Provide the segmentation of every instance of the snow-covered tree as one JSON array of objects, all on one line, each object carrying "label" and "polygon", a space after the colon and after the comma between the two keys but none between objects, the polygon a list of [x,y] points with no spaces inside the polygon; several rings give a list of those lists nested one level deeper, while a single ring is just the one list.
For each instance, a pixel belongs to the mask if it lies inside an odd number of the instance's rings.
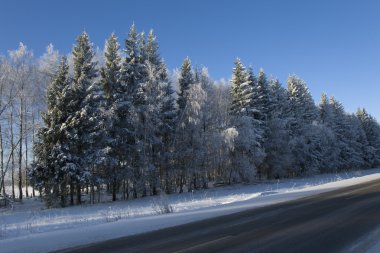
[{"label": "snow-covered tree", "polygon": [[34,151],[37,158],[30,175],[32,181],[39,190],[44,190],[48,206],[52,206],[59,200],[61,205],[66,205],[66,187],[69,182],[68,171],[72,168],[73,164],[68,149],[69,145],[69,141],[62,127],[65,125],[69,115],[66,109],[66,103],[69,99],[67,91],[70,85],[70,80],[68,76],[68,66],[65,57],[62,57],[57,74],[49,85],[47,91],[47,111],[43,114],[43,118],[45,126],[39,129],[37,136],[37,141],[34,146]]},{"label": "snow-covered tree", "polygon": [[269,96],[271,100],[271,109],[269,114],[269,118],[271,119],[278,118],[286,118],[288,117],[287,113],[289,110],[288,92],[287,91],[281,84],[278,79],[270,78],[269,83]]},{"label": "snow-covered tree", "polygon": [[[250,105],[253,112],[253,116],[255,120],[255,128],[260,138],[258,139],[260,146],[265,148],[265,143],[270,135],[269,122],[271,114],[272,108],[272,103],[270,99],[269,86],[266,76],[262,68],[259,72],[257,79],[253,74],[253,70],[251,68],[248,73],[249,75],[250,84],[252,88],[252,96],[250,101]],[[268,167],[264,164],[259,164],[258,169],[257,167],[259,177],[266,175],[268,175]]]},{"label": "snow-covered tree", "polygon": [[265,149],[266,156],[261,166],[265,175],[270,178],[277,178],[287,176],[292,163],[292,156],[290,148],[289,150],[290,132],[287,127],[288,121],[288,97],[287,90],[283,88],[278,80],[271,78],[268,85],[268,91],[270,99],[270,102],[267,121],[266,122],[267,132],[265,141],[263,145]]},{"label": "snow-covered tree", "polygon": [[195,83],[194,82],[193,78],[194,80],[193,74],[191,68],[191,62],[189,58],[185,58],[182,64],[181,69],[180,75],[178,81],[179,88],[179,92],[177,101],[179,110],[179,114],[180,120],[181,120],[183,111],[187,105],[188,99],[188,91],[190,88],[191,84]]},{"label": "snow-covered tree", "polygon": [[46,48],[46,52],[42,55],[38,61],[38,67],[40,72],[42,72],[44,77],[49,80],[50,82],[53,77],[54,79],[56,72],[57,74],[59,64],[60,62],[60,57],[61,57],[58,51],[54,49],[54,48],[53,44],[49,44]]},{"label": "snow-covered tree", "polygon": [[253,78],[250,79],[248,74],[240,60],[236,59],[231,82],[232,103],[230,109],[231,116],[230,123],[230,130],[237,133],[234,139],[234,147],[230,149],[231,151],[231,166],[235,171],[235,176],[230,178],[233,180],[238,180],[248,181],[252,179],[256,176],[256,170],[259,164],[261,164],[264,154],[260,141],[262,138],[262,130],[260,126],[260,122],[255,118],[256,109],[254,108],[252,103],[253,91],[251,82]]},{"label": "snow-covered tree", "polygon": [[144,129],[145,155],[149,157],[149,162],[150,166],[147,166],[146,172],[151,192],[153,195],[157,194],[157,189],[161,188],[168,192],[172,190],[169,181],[171,177],[172,167],[174,157],[173,154],[173,146],[175,131],[176,117],[175,100],[173,96],[173,92],[168,76],[166,67],[158,51],[159,47],[152,29],[149,33],[147,41],[142,50],[145,58],[145,63],[148,75],[146,81],[145,87],[146,99],[143,111],[145,115],[145,119],[143,123]]},{"label": "snow-covered tree", "polygon": [[[253,82],[251,82],[252,90],[252,95],[251,102],[252,106],[255,110],[255,111],[254,115],[255,119],[260,120],[264,126],[262,127],[264,127],[270,116],[270,113],[272,109],[272,104],[270,98],[268,81],[263,69],[260,69],[257,79],[255,78],[249,78],[253,80]],[[253,73],[251,69],[249,76],[253,76]]]},{"label": "snow-covered tree", "polygon": [[174,166],[173,166],[175,158],[174,143],[175,133],[176,131],[177,113],[175,105],[174,91],[169,81],[167,76],[166,71],[163,71],[161,79],[163,82],[162,92],[161,96],[160,119],[159,134],[161,147],[159,148],[160,154],[160,175],[163,182],[163,187],[166,193],[171,193],[173,190],[173,183],[171,179],[175,179],[174,174]]},{"label": "snow-covered tree", "polygon": [[370,166],[376,166],[380,164],[380,127],[378,123],[375,118],[374,118],[369,114],[368,113],[365,108],[361,109],[359,108],[356,114],[357,118],[360,120],[362,128],[366,136],[366,137],[368,144],[366,148],[366,160],[369,162]]},{"label": "snow-covered tree", "polygon": [[361,148],[355,148],[357,141],[357,137],[358,132],[354,133],[353,122],[351,118],[346,113],[342,104],[333,97],[330,97],[330,104],[334,115],[333,120],[332,128],[334,132],[337,139],[338,145],[340,151],[339,160],[340,158],[341,169],[348,169],[359,168],[364,165],[363,154]]},{"label": "snow-covered tree", "polygon": [[103,177],[108,184],[111,185],[112,199],[114,201],[116,200],[117,186],[123,177],[123,170],[126,166],[128,149],[128,139],[127,137],[130,131],[130,111],[131,103],[126,94],[128,88],[121,81],[121,58],[119,52],[120,47],[116,35],[112,33],[107,41],[104,54],[105,61],[100,73],[101,74],[100,83],[102,84],[106,101],[105,108],[105,114],[107,117],[104,127],[107,134],[103,148],[104,160],[104,175]]},{"label": "snow-covered tree", "polygon": [[251,83],[255,80],[249,80],[249,76],[245,68],[241,62],[239,58],[237,58],[234,63],[235,65],[232,76],[231,83],[232,102],[230,110],[235,115],[248,115],[252,116],[253,112],[251,109],[250,104],[252,97],[252,92]]},{"label": "snow-covered tree", "polygon": [[301,128],[305,124],[311,124],[318,120],[318,113],[317,108],[314,103],[314,101],[305,82],[296,76],[292,75],[288,77],[288,86],[289,104],[292,118],[293,118],[292,126],[292,130],[296,131]]},{"label": "snow-covered tree", "polygon": [[90,171],[85,161],[87,143],[92,141],[88,139],[87,125],[90,118],[88,114],[83,113],[83,111],[89,101],[87,97],[92,95],[91,92],[98,92],[93,87],[95,81],[98,74],[96,63],[93,58],[94,56],[93,46],[86,32],[83,32],[77,37],[77,44],[73,47],[74,73],[71,90],[67,92],[71,93],[71,99],[67,105],[67,109],[69,113],[69,117],[66,124],[61,128],[64,128],[69,140],[69,148],[73,161],[73,165],[69,173],[71,180],[71,187],[72,189],[75,183],[76,189],[77,203],[81,204],[81,187],[87,183],[88,183]]},{"label": "snow-covered tree", "polygon": [[318,135],[315,134],[319,117],[317,108],[305,82],[296,76],[289,76],[288,81],[288,87],[289,107],[288,116],[289,114],[288,126],[291,138],[289,144],[291,150],[294,158],[293,161],[293,169],[292,174],[295,175],[315,173],[319,172],[319,159],[320,161],[318,146]]},{"label": "snow-covered tree", "polygon": [[178,120],[176,130],[175,144],[176,156],[176,165],[178,180],[179,192],[182,192],[186,181],[189,170],[191,171],[193,168],[192,164],[193,160],[193,146],[194,128],[192,127],[199,123],[199,118],[192,112],[199,113],[200,105],[195,101],[191,101],[190,96],[190,91],[192,88],[193,97],[197,96],[194,91],[198,91],[192,86],[195,86],[193,73],[190,58],[185,58],[182,64],[181,71],[178,80],[179,92],[177,100],[178,108],[178,114],[177,118]]}]

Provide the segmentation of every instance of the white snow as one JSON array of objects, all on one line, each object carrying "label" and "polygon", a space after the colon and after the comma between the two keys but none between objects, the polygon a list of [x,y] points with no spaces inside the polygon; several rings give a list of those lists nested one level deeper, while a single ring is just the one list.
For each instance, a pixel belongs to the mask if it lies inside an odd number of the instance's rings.
[{"label": "white snow", "polygon": [[[23,204],[15,205],[13,210],[0,211],[0,249],[1,253],[14,252],[44,252],[66,248],[159,229],[217,216],[295,199],[377,179],[380,179],[380,168],[362,171],[322,175],[306,178],[269,181],[254,185],[244,185],[216,188],[188,193],[154,197],[150,197],[122,202],[105,203],[94,205],[77,206],[60,209],[41,210],[42,204],[38,199],[26,199]],[[174,213],[162,214],[164,206],[170,206]]]}]

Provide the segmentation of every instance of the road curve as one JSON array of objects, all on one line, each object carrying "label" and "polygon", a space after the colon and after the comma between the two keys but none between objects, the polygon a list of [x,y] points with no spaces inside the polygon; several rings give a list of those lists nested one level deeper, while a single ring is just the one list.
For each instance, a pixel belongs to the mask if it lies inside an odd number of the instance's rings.
[{"label": "road curve", "polygon": [[[266,252],[270,253],[279,252],[283,253],[290,252],[306,252],[310,253],[317,252],[347,252],[351,244],[374,229],[380,226],[380,179],[369,182],[296,200],[241,212],[142,234],[97,243],[56,252],[67,252],[73,253],[114,252],[126,253],[133,252],[198,252]],[[360,252],[361,249],[356,248],[354,252]]]}]

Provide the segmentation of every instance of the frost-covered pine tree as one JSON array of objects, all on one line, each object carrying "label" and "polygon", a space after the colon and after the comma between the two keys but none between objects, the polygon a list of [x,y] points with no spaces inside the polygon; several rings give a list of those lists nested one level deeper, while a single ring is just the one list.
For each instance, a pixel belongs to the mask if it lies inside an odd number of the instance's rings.
[{"label": "frost-covered pine tree", "polygon": [[359,132],[354,131],[353,124],[354,124],[353,119],[349,117],[346,113],[342,104],[333,97],[330,97],[330,105],[331,105],[334,117],[332,118],[334,119],[332,127],[333,130],[337,139],[338,145],[340,152],[339,157],[340,163],[342,167],[339,169],[357,169],[364,165],[363,155],[361,148],[356,147],[357,143],[357,139]]},{"label": "frost-covered pine tree", "polygon": [[[255,120],[255,128],[260,135],[260,139],[258,139],[260,146],[265,148],[265,144],[270,134],[269,123],[270,118],[272,109],[272,104],[270,100],[269,87],[268,81],[263,69],[260,69],[257,79],[253,74],[253,70],[250,68],[248,72],[249,76],[250,83],[252,88],[252,96],[250,101],[250,105],[253,110],[253,116]],[[268,167],[264,164],[259,164],[258,169],[257,167],[259,177],[266,175],[268,175]]]},{"label": "frost-covered pine tree", "polygon": [[279,118],[285,119],[289,116],[287,114],[289,105],[288,100],[288,93],[286,89],[281,85],[278,79],[271,78],[269,81],[269,96],[271,99],[271,109],[269,115],[269,119]]},{"label": "frost-covered pine tree", "polygon": [[71,98],[67,106],[70,115],[64,128],[69,139],[69,148],[73,161],[73,165],[69,173],[71,180],[71,196],[73,193],[73,187],[76,187],[77,204],[81,204],[81,187],[88,182],[89,169],[86,165],[85,158],[86,154],[85,149],[88,142],[87,128],[88,115],[84,114],[83,111],[88,101],[86,99],[95,89],[92,88],[98,74],[96,67],[97,62],[94,62],[94,53],[92,44],[86,32],[83,32],[78,36],[76,44],[73,49],[74,73],[71,91]]},{"label": "frost-covered pine tree", "polygon": [[148,74],[145,87],[146,95],[146,100],[144,112],[145,116],[144,126],[145,132],[144,136],[146,152],[150,157],[150,166],[147,167],[147,177],[152,195],[156,195],[158,186],[168,192],[172,191],[169,180],[174,177],[172,175],[173,169],[173,146],[175,130],[176,118],[175,100],[173,96],[174,91],[169,80],[166,67],[158,51],[159,47],[152,29],[149,33],[146,45],[143,48]]},{"label": "frost-covered pine tree", "polygon": [[331,128],[334,123],[334,120],[333,109],[330,103],[328,96],[324,93],[321,96],[321,98],[319,106],[320,117],[321,123]]},{"label": "frost-covered pine tree", "polygon": [[122,64],[122,74],[121,79],[127,87],[129,95],[131,95],[133,99],[133,103],[135,106],[140,104],[144,102],[143,83],[144,79],[146,76],[146,67],[144,64],[145,57],[142,57],[140,44],[141,40],[140,41],[141,34],[138,34],[136,30],[134,23],[130,29],[128,37],[125,41],[125,52],[126,56],[124,61]]},{"label": "frost-covered pine tree", "polygon": [[68,66],[65,58],[63,56],[57,74],[49,85],[47,91],[47,111],[43,114],[43,118],[45,126],[40,128],[37,134],[37,142],[35,143],[34,150],[36,160],[30,175],[31,180],[40,191],[43,191],[46,198],[46,203],[48,207],[56,205],[59,202],[63,207],[66,203],[67,187],[69,180],[68,173],[73,164],[70,153],[68,149],[69,145],[69,141],[64,128],[69,117],[67,109],[68,95],[68,90],[71,84],[68,75]]},{"label": "frost-covered pine tree", "polygon": [[313,99],[305,82],[296,76],[289,76],[288,81],[289,113],[289,118],[288,125],[290,132],[291,139],[290,140],[289,145],[293,155],[293,166],[294,170],[290,173],[294,175],[307,174],[314,174],[319,172],[319,163],[320,159],[318,149],[318,138],[315,127],[319,119],[318,111]]},{"label": "frost-covered pine tree", "polygon": [[152,170],[152,155],[151,153],[152,131],[148,130],[150,123],[147,115],[147,111],[149,95],[147,91],[149,86],[148,69],[146,62],[147,56],[145,48],[145,41],[144,34],[138,34],[133,23],[130,29],[128,36],[125,42],[125,47],[126,58],[122,65],[122,80],[127,89],[127,93],[131,100],[132,104],[131,111],[129,141],[130,150],[129,154],[130,162],[129,176],[133,192],[133,197],[137,198],[139,191],[144,197],[147,193],[146,183],[147,171]]},{"label": "frost-covered pine tree", "polygon": [[159,166],[160,168],[160,176],[163,182],[162,187],[166,193],[170,193],[174,190],[173,187],[173,181],[175,178],[173,165],[175,160],[174,140],[176,131],[177,115],[177,110],[175,104],[174,91],[171,84],[168,79],[167,75],[166,70],[161,73],[162,87],[161,101],[160,114],[160,119],[159,134],[161,147],[159,148],[160,154]]},{"label": "frost-covered pine tree", "polygon": [[[249,78],[253,80],[252,84],[251,82],[252,88],[252,95],[251,102],[252,106],[255,110],[255,119],[260,120],[264,126],[264,127],[270,116],[271,108],[272,104],[270,98],[269,90],[269,86],[266,75],[263,69],[260,69],[259,73],[257,78]],[[249,72],[249,76],[253,76],[253,73],[251,69]]]},{"label": "frost-covered pine tree", "polygon": [[318,112],[313,99],[305,82],[296,76],[292,75],[289,76],[287,84],[288,84],[289,104],[290,109],[293,120],[292,125],[293,131],[296,131],[300,129],[306,124],[311,124],[318,120]]},{"label": "frost-covered pine tree", "polygon": [[372,149],[367,138],[366,133],[360,120],[355,114],[348,114],[347,117],[349,128],[348,130],[349,136],[348,142],[350,146],[358,155],[351,158],[357,158],[356,160],[352,159],[351,160],[353,166],[350,168],[359,169],[366,168],[370,168],[371,166],[375,166],[372,159],[373,158],[372,153]]},{"label": "frost-covered pine tree", "polygon": [[256,170],[258,165],[261,164],[264,154],[260,141],[262,137],[262,133],[258,123],[254,116],[256,110],[252,105],[251,101],[253,96],[252,86],[247,72],[240,59],[236,59],[231,82],[231,91],[232,101],[230,109],[231,116],[228,133],[237,133],[232,135],[234,138],[229,142],[234,144],[230,147],[231,171],[228,181],[248,181],[253,179],[256,175]]},{"label": "frost-covered pine tree", "polygon": [[234,66],[231,82],[232,102],[230,110],[233,115],[252,115],[253,113],[251,110],[250,104],[252,97],[252,91],[251,84],[254,80],[253,75],[251,75],[251,79],[250,81],[249,76],[245,68],[238,57],[235,61],[235,68]]},{"label": "frost-covered pine tree", "polygon": [[178,111],[176,133],[174,146],[176,151],[176,171],[178,184],[180,193],[183,192],[183,188],[186,183],[188,172],[191,168],[193,147],[191,144],[193,136],[193,132],[192,123],[197,121],[192,116],[191,112],[192,106],[190,98],[190,90],[194,85],[194,78],[192,70],[191,62],[189,58],[185,58],[182,64],[180,74],[178,78],[178,82],[179,90],[177,101],[178,107]]},{"label": "frost-covered pine tree", "polygon": [[272,178],[277,178],[287,176],[291,166],[292,156],[289,148],[290,132],[287,127],[288,119],[287,115],[288,107],[288,99],[287,90],[281,86],[280,82],[276,79],[271,78],[269,81],[268,88],[269,97],[271,98],[270,102],[270,109],[268,113],[268,119],[266,123],[267,129],[266,139],[264,145],[266,155],[262,165],[261,165],[267,177]]},{"label": "frost-covered pine tree", "polygon": [[367,153],[367,161],[369,162],[370,166],[378,166],[380,163],[380,127],[378,121],[369,114],[368,113],[365,108],[359,109],[361,108],[359,108],[356,114],[358,119],[360,120],[362,127],[363,130],[366,136],[367,142],[368,140]]},{"label": "frost-covered pine tree", "polygon": [[322,152],[324,152],[324,157],[321,161],[321,172],[335,172],[340,169],[343,165],[339,155],[340,155],[340,151],[339,142],[334,131],[335,119],[333,107],[330,103],[329,97],[323,92],[319,105],[320,122],[319,126],[322,131],[320,135],[322,140],[326,140],[331,143],[324,145]]},{"label": "frost-covered pine tree", "polygon": [[103,151],[105,155],[105,161],[104,180],[111,186],[112,200],[116,201],[117,185],[123,180],[124,185],[126,184],[125,173],[125,167],[128,160],[128,136],[130,133],[131,122],[130,115],[130,108],[132,103],[126,94],[127,90],[126,85],[123,85],[121,81],[121,66],[120,47],[116,35],[112,33],[106,43],[104,55],[105,60],[104,65],[101,69],[100,73],[101,75],[100,83],[102,84],[106,101],[105,107],[106,121],[104,127],[107,134]]},{"label": "frost-covered pine tree", "polygon": [[99,81],[93,81],[91,85],[87,89],[85,98],[83,101],[83,106],[80,113],[82,122],[83,129],[85,129],[81,135],[82,142],[79,144],[83,146],[83,154],[81,158],[81,165],[84,169],[82,180],[91,187],[91,200],[94,204],[95,196],[95,187],[99,188],[102,183],[104,183],[104,178],[106,174],[106,168],[110,165],[110,161],[112,161],[112,157],[109,156],[108,149],[109,139],[108,139],[110,127],[109,126],[110,120],[107,111],[107,103],[104,92],[103,87]]},{"label": "frost-covered pine tree", "polygon": [[188,99],[188,90],[190,89],[190,85],[194,83],[192,70],[191,69],[191,62],[189,58],[185,58],[182,64],[181,69],[180,75],[178,80],[179,92],[177,101],[179,110],[179,117],[181,121],[181,115],[183,111],[187,105]]}]

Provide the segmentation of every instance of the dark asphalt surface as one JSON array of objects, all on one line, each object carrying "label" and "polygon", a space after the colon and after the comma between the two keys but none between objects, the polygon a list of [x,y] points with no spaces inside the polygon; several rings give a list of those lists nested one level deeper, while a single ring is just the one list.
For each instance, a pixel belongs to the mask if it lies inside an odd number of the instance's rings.
[{"label": "dark asphalt surface", "polygon": [[[154,253],[159,252],[264,252],[272,253],[277,252],[295,252],[310,253],[347,252],[352,244],[375,228],[380,227],[380,180],[365,183],[297,200],[255,209],[178,226],[133,236],[111,240],[57,252],[83,253],[106,252],[121,252],[125,253],[134,252]],[[365,249],[355,249],[355,252],[361,252]]]}]

